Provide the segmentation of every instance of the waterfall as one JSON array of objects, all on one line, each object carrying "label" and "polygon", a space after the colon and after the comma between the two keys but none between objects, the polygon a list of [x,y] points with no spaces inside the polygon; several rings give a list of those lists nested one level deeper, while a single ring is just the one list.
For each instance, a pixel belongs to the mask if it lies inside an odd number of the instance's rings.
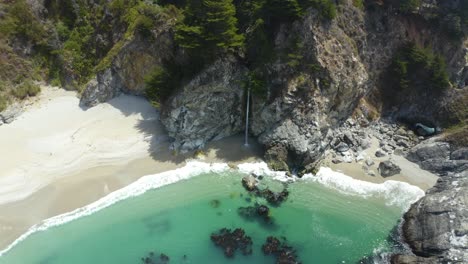
[{"label": "waterfall", "polygon": [[246,117],[245,134],[245,144],[243,145],[247,146],[249,145],[248,141],[248,137],[249,121],[249,117],[250,99],[250,89],[249,87],[247,96],[246,113]]}]

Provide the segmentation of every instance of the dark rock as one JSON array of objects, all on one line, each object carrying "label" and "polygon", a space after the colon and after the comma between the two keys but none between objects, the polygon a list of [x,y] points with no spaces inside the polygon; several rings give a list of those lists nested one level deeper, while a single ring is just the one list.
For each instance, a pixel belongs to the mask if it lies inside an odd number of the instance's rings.
[{"label": "dark rock", "polygon": [[341,142],[336,146],[335,150],[342,153],[343,152],[345,152],[349,150],[351,148],[348,146],[349,145],[343,142]]},{"label": "dark rock", "polygon": [[141,258],[141,262],[144,264],[168,264],[170,261],[170,257],[162,253],[158,256],[153,252],[151,252],[145,257]]},{"label": "dark rock", "polygon": [[399,174],[401,171],[400,166],[399,168],[396,164],[389,160],[385,161],[380,163],[378,168],[379,172],[383,177],[387,177],[392,176],[396,174]]},{"label": "dark rock", "polygon": [[238,210],[238,214],[242,217],[246,219],[251,221],[253,220],[260,219],[265,223],[271,224],[272,223],[272,219],[270,217],[269,213],[270,209],[267,206],[263,205],[257,205],[255,206],[243,207],[239,207]]},{"label": "dark rock", "polygon": [[392,256],[390,263],[393,264],[438,264],[441,262],[438,262],[437,258],[426,258],[417,256],[409,255],[399,255],[401,254]]},{"label": "dark rock", "polygon": [[252,241],[251,237],[245,235],[245,230],[238,228],[233,231],[229,230],[231,229],[222,228],[218,233],[214,233],[211,235],[211,239],[215,245],[222,248],[226,257],[233,258],[237,250],[241,251],[243,255],[248,255],[252,254]]},{"label": "dark rock", "polygon": [[261,196],[265,198],[269,203],[275,206],[277,206],[279,205],[286,200],[289,195],[289,193],[286,189],[280,192],[274,192],[269,189],[265,189],[260,191]]},{"label": "dark rock", "polygon": [[267,238],[266,243],[262,246],[262,250],[265,255],[271,255],[275,256],[277,264],[299,264],[301,263],[296,253],[296,250],[283,241],[282,243],[278,238],[271,236]]},{"label": "dark rock", "polygon": [[215,199],[210,202],[211,207],[216,208],[218,208],[220,206],[221,202],[219,200]]},{"label": "dark rock", "polygon": [[450,158],[453,160],[468,160],[468,147],[463,147],[465,148],[461,148],[452,152]]},{"label": "dark rock", "polygon": [[443,176],[448,174],[450,172],[461,172],[467,170],[468,170],[468,160],[451,160],[433,159],[430,159],[419,162],[421,168]]},{"label": "dark rock", "polygon": [[376,157],[383,157],[387,155],[388,154],[381,149],[377,149],[376,153],[375,154]]},{"label": "dark rock", "polygon": [[406,158],[411,161],[416,162],[420,162],[425,160],[434,159],[440,159],[445,160],[450,157],[450,145],[445,142],[439,142],[430,140],[430,141],[423,142],[416,146],[411,149]]},{"label": "dark rock", "polygon": [[448,175],[440,178],[435,186],[428,191],[424,197],[414,204],[411,207],[404,217],[403,233],[405,240],[411,247],[414,253],[420,257],[429,257],[436,258],[438,262],[433,263],[468,263],[468,212],[467,208],[468,194],[468,170],[460,173]]},{"label": "dark rock", "polygon": [[258,182],[256,178],[251,175],[250,175],[242,178],[242,184],[245,189],[250,192],[250,191],[254,191],[257,187]]}]

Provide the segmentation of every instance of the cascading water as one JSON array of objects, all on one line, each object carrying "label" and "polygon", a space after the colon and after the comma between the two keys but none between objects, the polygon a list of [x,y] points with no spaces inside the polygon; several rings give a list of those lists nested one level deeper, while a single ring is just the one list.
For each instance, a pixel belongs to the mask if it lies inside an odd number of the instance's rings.
[{"label": "cascading water", "polygon": [[248,90],[247,96],[246,113],[246,118],[245,135],[245,144],[243,145],[247,146],[249,145],[248,141],[248,137],[249,121],[249,117],[250,99],[250,87]]}]

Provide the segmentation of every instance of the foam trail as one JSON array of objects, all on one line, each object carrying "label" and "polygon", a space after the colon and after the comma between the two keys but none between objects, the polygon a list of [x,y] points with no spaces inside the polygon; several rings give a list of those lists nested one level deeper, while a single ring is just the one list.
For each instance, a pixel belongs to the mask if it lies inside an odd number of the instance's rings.
[{"label": "foam trail", "polygon": [[[329,168],[321,167],[317,175],[307,174],[302,178],[292,177],[287,176],[285,172],[271,171],[265,162],[258,162],[254,163],[244,163],[237,166],[239,172],[247,174],[254,174],[267,176],[280,181],[313,181],[346,194],[367,197],[383,197],[388,205],[401,207],[405,212],[411,204],[415,202],[424,195],[424,191],[417,187],[404,182],[394,181],[387,181],[381,184],[372,183],[355,179],[344,174],[334,171]],[[196,176],[206,173],[218,173],[229,170],[228,164],[224,163],[213,163],[211,164],[198,161],[189,161],[185,167],[174,170],[145,176],[133,183],[108,195],[93,203],[86,206],[64,214],[47,219],[32,227],[6,248],[0,252],[0,257],[10,250],[19,243],[35,232],[47,230],[49,228],[61,225],[82,217],[90,215],[98,211],[125,199],[141,195],[149,190],[154,189]]]},{"label": "foam trail", "polygon": [[135,182],[104,197],[95,202],[83,207],[70,212],[47,219],[38,224],[35,225],[22,235],[6,248],[0,252],[0,257],[19,243],[35,232],[47,230],[49,228],[61,225],[82,217],[87,216],[112,205],[127,198],[138,196],[149,190],[154,189],[199,175],[205,173],[225,171],[229,169],[228,165],[224,163],[215,163],[211,164],[195,161],[189,161],[186,166],[178,169],[157,174],[144,176]]},{"label": "foam trail", "polygon": [[355,179],[342,173],[334,171],[332,169],[325,167],[321,167],[317,174],[318,175],[306,174],[303,179],[311,180],[332,188],[346,194],[363,196],[367,198],[372,197],[380,197],[384,198],[387,205],[400,207],[405,213],[411,205],[425,195],[424,191],[418,187],[404,182],[389,180],[379,184],[369,182]]}]

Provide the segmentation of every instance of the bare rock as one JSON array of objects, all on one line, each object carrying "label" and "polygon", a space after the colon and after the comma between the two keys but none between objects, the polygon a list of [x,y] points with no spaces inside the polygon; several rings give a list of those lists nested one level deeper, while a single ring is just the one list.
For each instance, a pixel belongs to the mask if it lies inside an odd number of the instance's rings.
[{"label": "bare rock", "polygon": [[378,169],[380,174],[384,177],[389,177],[400,173],[401,172],[401,168],[390,160],[386,160],[388,161],[381,162]]}]

